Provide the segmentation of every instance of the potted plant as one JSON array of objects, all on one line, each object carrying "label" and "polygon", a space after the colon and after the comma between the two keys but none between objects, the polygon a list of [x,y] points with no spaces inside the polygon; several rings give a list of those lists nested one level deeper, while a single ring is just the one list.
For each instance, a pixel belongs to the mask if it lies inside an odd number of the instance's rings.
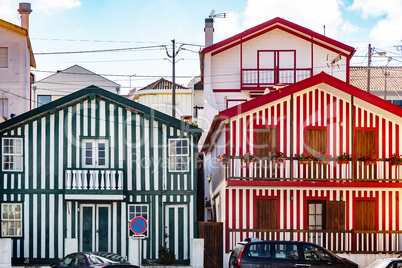
[{"label": "potted plant", "polygon": [[394,153],[391,157],[386,159],[386,161],[389,161],[391,166],[396,166],[394,165],[398,166],[402,164],[402,159],[400,155],[395,154]]},{"label": "potted plant", "polygon": [[347,164],[354,159],[354,158],[352,154],[346,154],[346,152],[345,152],[341,155],[337,156],[338,165],[339,164]]},{"label": "potted plant", "polygon": [[312,161],[314,160],[314,156],[312,154],[306,153],[303,153],[299,154],[295,154],[296,161],[297,160],[298,160],[300,164],[308,164]]},{"label": "potted plant", "polygon": [[331,160],[332,162],[332,156],[326,153],[320,153],[316,155],[315,154],[315,159],[318,163],[319,164],[328,164]]},{"label": "potted plant", "polygon": [[367,155],[365,156],[359,156],[358,160],[361,161],[363,161],[365,165],[369,165],[376,164],[378,159],[377,158],[375,155]]},{"label": "potted plant", "polygon": [[257,160],[257,155],[254,154],[250,152],[248,153],[243,154],[243,156],[241,157],[245,163],[256,162]]},{"label": "potted plant", "polygon": [[217,158],[217,162],[220,163],[227,164],[229,160],[228,156],[225,154],[220,154],[222,155],[218,155]]},{"label": "potted plant", "polygon": [[208,182],[211,182],[211,174],[210,174],[208,175],[207,176]]},{"label": "potted plant", "polygon": [[271,159],[276,163],[284,163],[286,158],[287,157],[283,154],[285,153],[280,152],[276,152],[271,155]]}]

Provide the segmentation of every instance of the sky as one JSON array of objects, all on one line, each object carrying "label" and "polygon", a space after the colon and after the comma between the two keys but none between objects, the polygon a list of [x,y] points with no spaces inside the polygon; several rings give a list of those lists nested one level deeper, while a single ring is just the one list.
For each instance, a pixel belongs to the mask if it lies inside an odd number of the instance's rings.
[{"label": "sky", "polygon": [[[91,71],[101,75],[121,85],[122,93],[126,93],[132,88],[140,89],[162,77],[172,81],[172,40],[175,40],[176,62],[176,82],[187,87],[191,79],[200,74],[198,51],[204,47],[204,22],[213,9],[217,13],[226,13],[226,18],[216,18],[214,24],[214,42],[218,42],[247,29],[276,17],[280,17],[327,36],[345,44],[354,47],[357,51],[351,62],[351,66],[367,66],[368,43],[378,51],[387,51],[386,57],[373,54],[372,65],[385,65],[389,57],[393,57],[388,66],[402,66],[402,32],[400,28],[402,24],[402,0],[288,0],[284,1],[272,0],[205,0],[201,1],[183,0],[30,0],[32,11],[29,17],[29,33],[37,65],[36,69],[32,69],[37,81],[76,64]],[[17,25],[21,24],[17,11],[20,0],[0,0],[0,18]]]}]

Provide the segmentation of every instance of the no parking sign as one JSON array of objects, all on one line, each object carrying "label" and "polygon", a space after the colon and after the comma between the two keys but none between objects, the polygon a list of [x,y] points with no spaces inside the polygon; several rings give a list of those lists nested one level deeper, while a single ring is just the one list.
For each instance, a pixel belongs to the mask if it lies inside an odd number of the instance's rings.
[{"label": "no parking sign", "polygon": [[146,232],[148,227],[147,220],[144,218],[139,216],[132,219],[130,225],[131,230],[136,234],[142,234]]}]

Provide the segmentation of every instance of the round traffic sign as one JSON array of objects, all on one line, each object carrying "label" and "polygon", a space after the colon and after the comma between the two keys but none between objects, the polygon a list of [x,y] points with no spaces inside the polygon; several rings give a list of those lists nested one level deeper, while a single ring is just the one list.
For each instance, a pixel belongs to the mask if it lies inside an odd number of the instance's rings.
[{"label": "round traffic sign", "polygon": [[147,220],[144,218],[139,216],[132,219],[130,225],[131,230],[136,234],[142,234],[147,231],[148,223],[147,225]]}]

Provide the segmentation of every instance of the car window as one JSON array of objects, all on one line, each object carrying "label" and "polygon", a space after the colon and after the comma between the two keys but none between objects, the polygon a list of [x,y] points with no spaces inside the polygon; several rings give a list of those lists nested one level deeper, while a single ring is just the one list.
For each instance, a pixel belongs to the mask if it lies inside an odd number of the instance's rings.
[{"label": "car window", "polygon": [[69,255],[67,256],[60,261],[58,267],[69,267],[73,266],[73,263],[72,262],[74,258],[74,255]]},{"label": "car window", "polygon": [[271,256],[271,245],[267,243],[261,243],[257,244],[253,244],[249,246],[249,247],[248,254],[247,252],[248,257],[262,258],[270,258]]},{"label": "car window", "polygon": [[114,263],[128,263],[128,261],[124,258],[119,255],[112,253],[98,253],[90,255],[90,259],[96,264],[100,264],[105,263],[111,264]]},{"label": "car window", "polygon": [[88,266],[86,265],[85,256],[80,254],[78,255],[76,255],[75,258],[74,262],[74,266],[81,267]]},{"label": "car window", "polygon": [[307,260],[313,260],[311,261],[319,260],[323,257],[327,257],[331,260],[333,259],[332,257],[320,248],[313,245],[306,245],[306,244],[302,246],[304,257]]},{"label": "car window", "polygon": [[393,264],[392,268],[398,268],[402,267],[402,262],[393,262]]},{"label": "car window", "polygon": [[276,258],[283,259],[299,259],[299,257],[298,248],[296,244],[283,243],[278,243],[276,244],[275,245],[275,253],[274,257]]},{"label": "car window", "polygon": [[245,245],[241,244],[238,244],[235,248],[231,256],[233,258],[237,259],[239,257],[240,253]]}]

